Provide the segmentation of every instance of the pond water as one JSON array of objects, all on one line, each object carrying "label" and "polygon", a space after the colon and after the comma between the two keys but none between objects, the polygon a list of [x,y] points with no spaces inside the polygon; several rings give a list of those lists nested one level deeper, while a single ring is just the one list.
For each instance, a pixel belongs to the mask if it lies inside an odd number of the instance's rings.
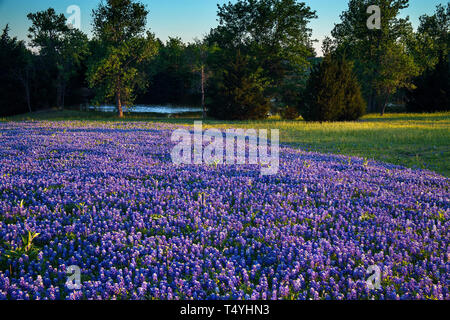
[{"label": "pond water", "polygon": [[[198,107],[185,106],[165,105],[136,105],[131,107],[123,107],[123,112],[142,113],[148,113],[171,114],[175,114],[191,112],[202,112],[202,109]],[[88,110],[103,112],[116,112],[117,110],[115,106],[109,105],[104,105],[100,106],[90,106]]]}]

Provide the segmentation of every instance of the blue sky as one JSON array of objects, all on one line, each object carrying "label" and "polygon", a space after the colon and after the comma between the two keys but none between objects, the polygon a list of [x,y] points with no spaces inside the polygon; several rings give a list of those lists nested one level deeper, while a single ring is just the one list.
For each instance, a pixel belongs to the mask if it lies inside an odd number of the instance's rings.
[{"label": "blue sky", "polygon": [[[200,38],[212,28],[217,25],[216,16],[216,4],[228,2],[223,0],[141,0],[150,9],[149,27],[160,39],[165,40],[170,36],[179,36],[185,41],[192,41],[195,37]],[[26,17],[27,13],[44,10],[52,6],[58,13],[65,13],[67,8],[71,5],[78,5],[81,10],[81,29],[89,35],[91,28],[91,13],[100,1],[88,0],[0,0],[0,27],[4,27],[7,22],[10,26],[12,34],[22,39],[26,39],[29,22]],[[320,40],[330,33],[335,23],[339,22],[339,14],[347,8],[347,0],[304,0],[312,9],[317,11],[318,18],[311,23],[314,38]],[[446,4],[447,0],[410,0],[410,7],[404,11],[404,15],[409,15],[415,27],[417,27],[419,17],[423,14],[432,14],[437,4]],[[320,43],[316,46],[320,48]]]}]

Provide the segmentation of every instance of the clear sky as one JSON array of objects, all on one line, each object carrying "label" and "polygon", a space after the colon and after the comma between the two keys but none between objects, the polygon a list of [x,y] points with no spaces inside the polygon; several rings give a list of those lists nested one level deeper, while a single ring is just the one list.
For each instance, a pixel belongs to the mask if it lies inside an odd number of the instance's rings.
[{"label": "clear sky", "polygon": [[[216,17],[217,3],[221,4],[229,1],[219,0],[140,0],[145,3],[150,11],[149,22],[149,27],[160,39],[165,40],[170,36],[178,36],[187,42],[205,35],[213,27],[217,25]],[[100,1],[94,0],[0,0],[0,25],[2,29],[7,22],[11,28],[11,34],[26,40],[27,30],[30,24],[26,17],[27,13],[44,10],[52,6],[59,13],[66,13],[67,8],[72,5],[78,5],[81,10],[81,29],[90,35],[91,25],[91,13]],[[304,0],[312,9],[317,11],[318,18],[311,23],[314,38],[320,40],[330,33],[335,23],[339,22],[339,14],[347,8],[348,0]],[[409,15],[416,28],[418,24],[418,18],[423,14],[432,14],[437,4],[447,4],[447,0],[410,0],[410,7],[404,11],[404,15]],[[320,42],[315,46],[320,49]]]}]

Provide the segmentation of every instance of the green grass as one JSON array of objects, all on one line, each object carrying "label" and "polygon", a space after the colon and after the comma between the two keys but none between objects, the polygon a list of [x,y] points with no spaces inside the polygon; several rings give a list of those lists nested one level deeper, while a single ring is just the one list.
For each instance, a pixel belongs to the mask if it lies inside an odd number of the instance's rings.
[{"label": "green grass", "polygon": [[[414,168],[420,168],[432,170],[449,177],[450,173],[450,113],[435,113],[433,114],[387,114],[382,117],[378,115],[368,115],[358,122],[332,123],[307,123],[301,120],[287,121],[275,117],[262,121],[247,121],[241,122],[208,120],[204,121],[204,127],[233,128],[280,129],[280,142],[304,149],[321,152],[363,157]],[[177,124],[192,124],[194,119],[199,119],[198,114],[183,115],[178,118],[157,117],[151,114],[128,114],[125,119],[120,119],[114,114],[108,114],[96,112],[64,111],[50,111],[11,117],[3,120],[11,121],[32,120],[80,120],[103,121],[140,121],[167,122]]]},{"label": "green grass", "polygon": [[179,115],[175,115],[171,118],[168,118],[168,116],[155,113],[125,113],[125,119],[120,119],[116,113],[91,111],[65,110],[61,111],[57,110],[50,110],[48,111],[44,111],[29,113],[22,115],[18,115],[1,119],[3,121],[19,121],[42,120],[55,121],[78,120],[85,121],[83,120],[96,121],[143,121],[176,122],[184,122],[188,119],[192,119],[201,117],[201,113],[186,113]]}]

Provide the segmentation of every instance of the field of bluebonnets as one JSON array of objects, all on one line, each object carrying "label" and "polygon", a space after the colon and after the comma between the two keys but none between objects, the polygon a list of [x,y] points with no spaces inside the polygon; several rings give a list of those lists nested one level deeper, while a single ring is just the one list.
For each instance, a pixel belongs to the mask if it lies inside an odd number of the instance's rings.
[{"label": "field of bluebonnets", "polygon": [[[416,170],[356,158],[307,152],[287,147],[281,149],[279,175],[261,177],[259,166],[173,165],[170,158],[172,126],[152,123],[42,122],[7,122],[0,125],[0,299],[373,299],[450,299],[449,283],[450,265],[449,179],[428,171]],[[65,285],[67,278],[66,270],[71,264],[81,267],[82,290],[71,291]],[[382,269],[381,289],[369,290],[366,271],[373,264]]]}]

